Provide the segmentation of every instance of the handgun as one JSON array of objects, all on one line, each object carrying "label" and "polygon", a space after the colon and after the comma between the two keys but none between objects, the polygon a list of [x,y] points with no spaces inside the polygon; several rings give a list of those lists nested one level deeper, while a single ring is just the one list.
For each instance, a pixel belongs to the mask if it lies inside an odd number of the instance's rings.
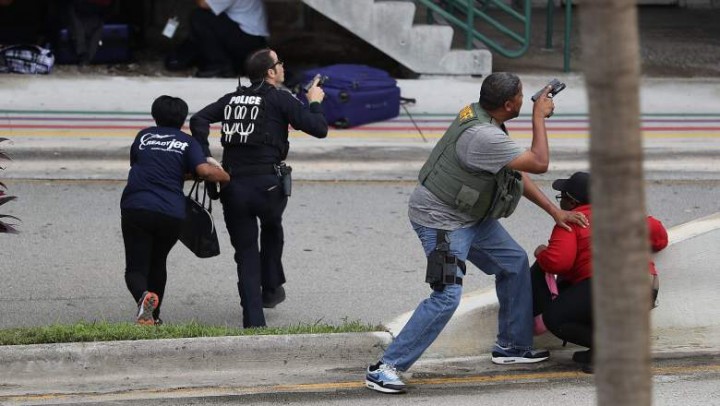
[{"label": "handgun", "polygon": [[322,86],[329,78],[328,76],[319,73],[314,76],[314,77],[304,88],[306,92],[314,85],[318,86]]},{"label": "handgun", "polygon": [[541,89],[532,96],[531,99],[534,103],[540,97],[547,86],[551,86],[552,87],[548,94],[548,97],[552,98],[566,87],[566,83],[561,82],[556,78],[551,80],[548,84]]}]

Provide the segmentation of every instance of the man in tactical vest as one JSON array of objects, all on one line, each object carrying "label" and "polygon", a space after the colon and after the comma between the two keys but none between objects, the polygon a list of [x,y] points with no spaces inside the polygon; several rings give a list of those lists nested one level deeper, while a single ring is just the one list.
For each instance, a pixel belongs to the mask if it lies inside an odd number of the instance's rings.
[{"label": "man in tactical vest", "polygon": [[[223,167],[231,176],[231,182],[220,191],[226,225],[234,248],[239,280],[238,286],[243,312],[243,326],[247,328],[266,326],[263,308],[272,308],[285,299],[284,287],[285,278],[281,260],[284,240],[282,224],[282,217],[290,191],[290,167],[284,164],[289,148],[288,125],[318,138],[326,138],[328,127],[321,107],[324,91],[313,83],[306,95],[310,106],[305,106],[287,91],[278,88],[284,81],[283,63],[272,49],[264,49],[255,52],[248,58],[246,70],[252,84],[247,87],[239,86],[235,92],[227,94],[195,114],[190,121],[191,134],[200,142],[209,161],[213,162],[209,147],[208,136],[211,123],[221,122],[221,143],[223,147]],[[258,218],[260,222],[260,247],[258,248]]]},{"label": "man in tactical vest", "polygon": [[557,224],[569,230],[568,221],[586,226],[587,222],[582,215],[561,210],[552,203],[531,180],[526,173],[543,174],[548,168],[549,156],[545,119],[553,113],[554,105],[547,87],[534,105],[532,114],[533,136],[530,150],[523,150],[508,134],[504,123],[518,116],[523,102],[522,84],[516,75],[508,73],[493,73],[482,82],[479,101],[463,108],[435,147],[419,174],[419,183],[409,199],[409,219],[422,244],[428,259],[426,279],[432,289],[430,297],[421,302],[410,319],[377,363],[367,368],[366,387],[385,393],[405,392],[405,385],[397,374],[410,368],[436,338],[450,319],[460,302],[466,259],[487,274],[495,275],[499,303],[497,340],[492,352],[492,362],[499,364],[540,362],[550,357],[548,351],[533,349],[532,293],[527,254],[512,238],[497,220],[513,213],[521,196],[525,196],[553,217]]}]

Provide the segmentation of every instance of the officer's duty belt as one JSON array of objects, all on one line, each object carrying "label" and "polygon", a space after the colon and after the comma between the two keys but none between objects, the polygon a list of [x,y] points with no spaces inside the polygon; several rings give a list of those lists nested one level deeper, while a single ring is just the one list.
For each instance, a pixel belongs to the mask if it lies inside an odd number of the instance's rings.
[{"label": "officer's duty belt", "polygon": [[259,165],[252,165],[232,166],[227,169],[231,176],[256,175],[273,174],[277,173],[275,165],[271,164],[263,164]]}]

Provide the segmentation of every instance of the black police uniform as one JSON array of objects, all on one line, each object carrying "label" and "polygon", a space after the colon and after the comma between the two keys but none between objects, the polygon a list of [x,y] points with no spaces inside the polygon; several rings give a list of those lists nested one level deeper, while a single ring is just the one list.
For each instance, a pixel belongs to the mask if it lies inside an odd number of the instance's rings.
[{"label": "black police uniform", "polygon": [[[223,205],[224,217],[235,253],[239,281],[238,286],[243,312],[243,327],[260,327],[266,325],[262,304],[262,289],[274,289],[286,282],[281,260],[284,241],[282,223],[282,215],[288,201],[277,168],[286,157],[289,149],[288,125],[318,138],[326,138],[328,127],[319,102],[306,107],[290,93],[263,82],[238,87],[236,92],[227,94],[193,115],[190,121],[191,135],[198,140],[207,156],[211,156],[208,139],[210,123],[221,122],[221,142],[223,146],[223,167],[231,174],[231,182],[221,190],[220,198]],[[260,243],[259,249],[257,218],[261,222]]]}]

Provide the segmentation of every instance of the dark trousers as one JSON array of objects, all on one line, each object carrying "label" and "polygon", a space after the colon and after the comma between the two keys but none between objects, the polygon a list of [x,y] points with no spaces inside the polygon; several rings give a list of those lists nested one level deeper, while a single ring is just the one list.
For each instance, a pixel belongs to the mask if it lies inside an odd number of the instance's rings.
[{"label": "dark trousers", "polygon": [[592,347],[593,324],[592,311],[592,286],[591,277],[576,284],[560,288],[558,297],[547,305],[543,314],[543,320],[549,331],[562,340],[588,348]]},{"label": "dark trousers", "polygon": [[192,12],[190,19],[191,40],[200,53],[198,62],[201,69],[210,69],[225,66],[230,66],[240,73],[244,73],[244,63],[248,56],[256,50],[267,47],[266,37],[250,35],[242,31],[237,23],[232,20],[224,13],[216,16],[212,11],[198,8]]},{"label": "dark trousers", "polygon": [[[287,204],[287,197],[282,190],[279,178],[275,174],[259,175],[233,176],[230,183],[222,189],[221,196],[225,221],[235,253],[239,281],[238,286],[243,312],[243,327],[261,327],[266,325],[262,304],[262,289],[274,289],[286,282],[281,260],[284,242],[282,215]],[[260,234],[260,246],[258,246],[258,234]],[[260,220],[260,231],[257,225]]]},{"label": "dark trousers", "polygon": [[126,285],[136,302],[138,302],[145,291],[155,292],[160,300],[157,308],[154,313],[154,317],[158,318],[164,294],[167,278],[166,260],[169,253],[178,240],[182,225],[182,220],[151,211],[130,209],[122,209],[121,214],[121,225],[125,249],[126,264],[125,277]]},{"label": "dark trousers", "polygon": [[99,43],[102,37],[103,26],[106,12],[109,5],[97,5],[91,2],[80,0],[73,0],[67,7],[67,16],[68,26],[76,53],[80,64],[87,64],[92,61],[98,49]]},{"label": "dark trousers", "polygon": [[545,279],[545,273],[540,268],[536,261],[530,268],[531,281],[533,298],[533,317],[543,313],[552,300],[552,295]]}]

